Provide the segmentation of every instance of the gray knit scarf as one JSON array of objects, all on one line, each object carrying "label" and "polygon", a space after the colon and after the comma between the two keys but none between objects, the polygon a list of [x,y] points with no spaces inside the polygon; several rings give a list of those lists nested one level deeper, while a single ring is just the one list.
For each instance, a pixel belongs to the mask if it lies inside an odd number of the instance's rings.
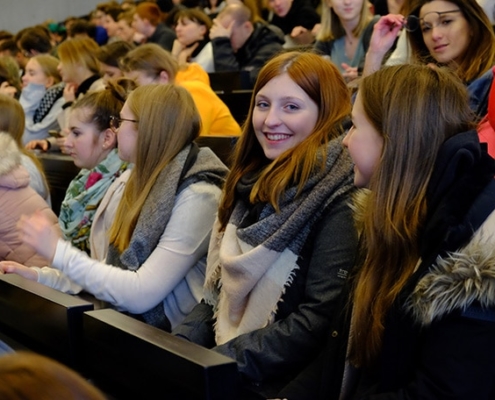
[{"label": "gray knit scarf", "polygon": [[[280,199],[280,212],[276,213],[270,204],[263,204],[254,219],[252,215],[257,206],[247,206],[247,200],[237,202],[224,232],[220,234],[217,220],[213,229],[208,256],[205,286],[205,301],[214,306],[216,321],[215,327],[216,343],[220,345],[242,334],[267,326],[273,322],[277,309],[277,305],[298,268],[297,263],[300,253],[316,223],[324,211],[353,188],[352,163],[347,151],[342,145],[342,137],[330,142],[327,149],[326,167],[323,172],[319,170],[312,175],[306,184],[303,191],[296,197],[297,187],[290,187]],[[241,198],[247,198],[253,183],[241,181],[237,188]],[[248,218],[251,222],[245,223]]]},{"label": "gray knit scarf", "polygon": [[[198,148],[194,143],[181,151],[160,173],[144,204],[139,216],[128,247],[120,254],[118,250],[114,245],[110,243],[106,263],[123,269],[135,271],[147,260],[156,247],[170,218],[177,195],[183,190],[195,182],[204,181],[220,187],[228,170],[225,166],[209,148]],[[164,312],[162,302],[154,308],[146,312],[139,317],[149,324],[170,331],[170,323]],[[164,264],[164,268],[168,267]]]}]

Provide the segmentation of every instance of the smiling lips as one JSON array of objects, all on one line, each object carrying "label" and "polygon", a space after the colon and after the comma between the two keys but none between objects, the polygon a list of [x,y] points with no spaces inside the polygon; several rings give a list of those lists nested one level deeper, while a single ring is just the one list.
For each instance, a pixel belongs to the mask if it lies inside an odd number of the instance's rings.
[{"label": "smiling lips", "polygon": [[269,141],[280,141],[285,140],[291,137],[291,135],[282,133],[264,133],[264,134]]}]

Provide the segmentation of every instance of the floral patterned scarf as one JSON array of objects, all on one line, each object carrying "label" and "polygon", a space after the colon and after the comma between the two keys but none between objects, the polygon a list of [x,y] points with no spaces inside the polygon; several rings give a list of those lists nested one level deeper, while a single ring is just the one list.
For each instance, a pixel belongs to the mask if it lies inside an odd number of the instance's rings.
[{"label": "floral patterned scarf", "polygon": [[127,168],[128,164],[122,161],[118,156],[117,149],[113,149],[103,161],[94,168],[90,170],[82,169],[76,177],[70,183],[60,209],[59,224],[66,240],[70,240],[73,245],[89,254],[89,239],[90,231],[94,215],[99,204],[107,190],[114,180],[122,174]]}]

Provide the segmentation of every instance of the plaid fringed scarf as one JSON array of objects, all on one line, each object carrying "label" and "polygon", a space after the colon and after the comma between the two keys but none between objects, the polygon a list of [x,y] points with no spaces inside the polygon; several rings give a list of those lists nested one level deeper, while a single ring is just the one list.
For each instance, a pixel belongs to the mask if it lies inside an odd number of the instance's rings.
[{"label": "plaid fringed scarf", "polygon": [[249,195],[254,182],[241,181],[237,188],[242,200],[237,202],[224,233],[219,233],[218,220],[213,228],[208,257],[205,286],[205,301],[214,306],[216,320],[215,329],[217,346],[243,334],[267,326],[273,322],[278,303],[298,268],[297,263],[301,251],[314,225],[326,209],[352,189],[353,185],[352,163],[347,151],[342,147],[342,137],[331,141],[328,146],[325,171],[316,173],[309,179],[303,191],[296,197],[297,187],[290,187],[280,199],[280,212],[276,213],[273,207],[268,204],[260,205],[259,216],[253,223],[246,224],[246,220],[252,217],[253,207],[247,207]]}]

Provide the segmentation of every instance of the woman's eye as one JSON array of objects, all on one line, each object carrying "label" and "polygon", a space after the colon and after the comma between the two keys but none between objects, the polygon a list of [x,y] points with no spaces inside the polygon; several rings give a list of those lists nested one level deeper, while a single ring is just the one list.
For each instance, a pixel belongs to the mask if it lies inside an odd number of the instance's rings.
[{"label": "woman's eye", "polygon": [[261,108],[267,108],[269,106],[267,102],[263,101],[259,101],[256,103],[256,107]]},{"label": "woman's eye", "polygon": [[290,111],[294,111],[299,109],[299,106],[298,106],[294,104],[289,104],[285,107]]}]

